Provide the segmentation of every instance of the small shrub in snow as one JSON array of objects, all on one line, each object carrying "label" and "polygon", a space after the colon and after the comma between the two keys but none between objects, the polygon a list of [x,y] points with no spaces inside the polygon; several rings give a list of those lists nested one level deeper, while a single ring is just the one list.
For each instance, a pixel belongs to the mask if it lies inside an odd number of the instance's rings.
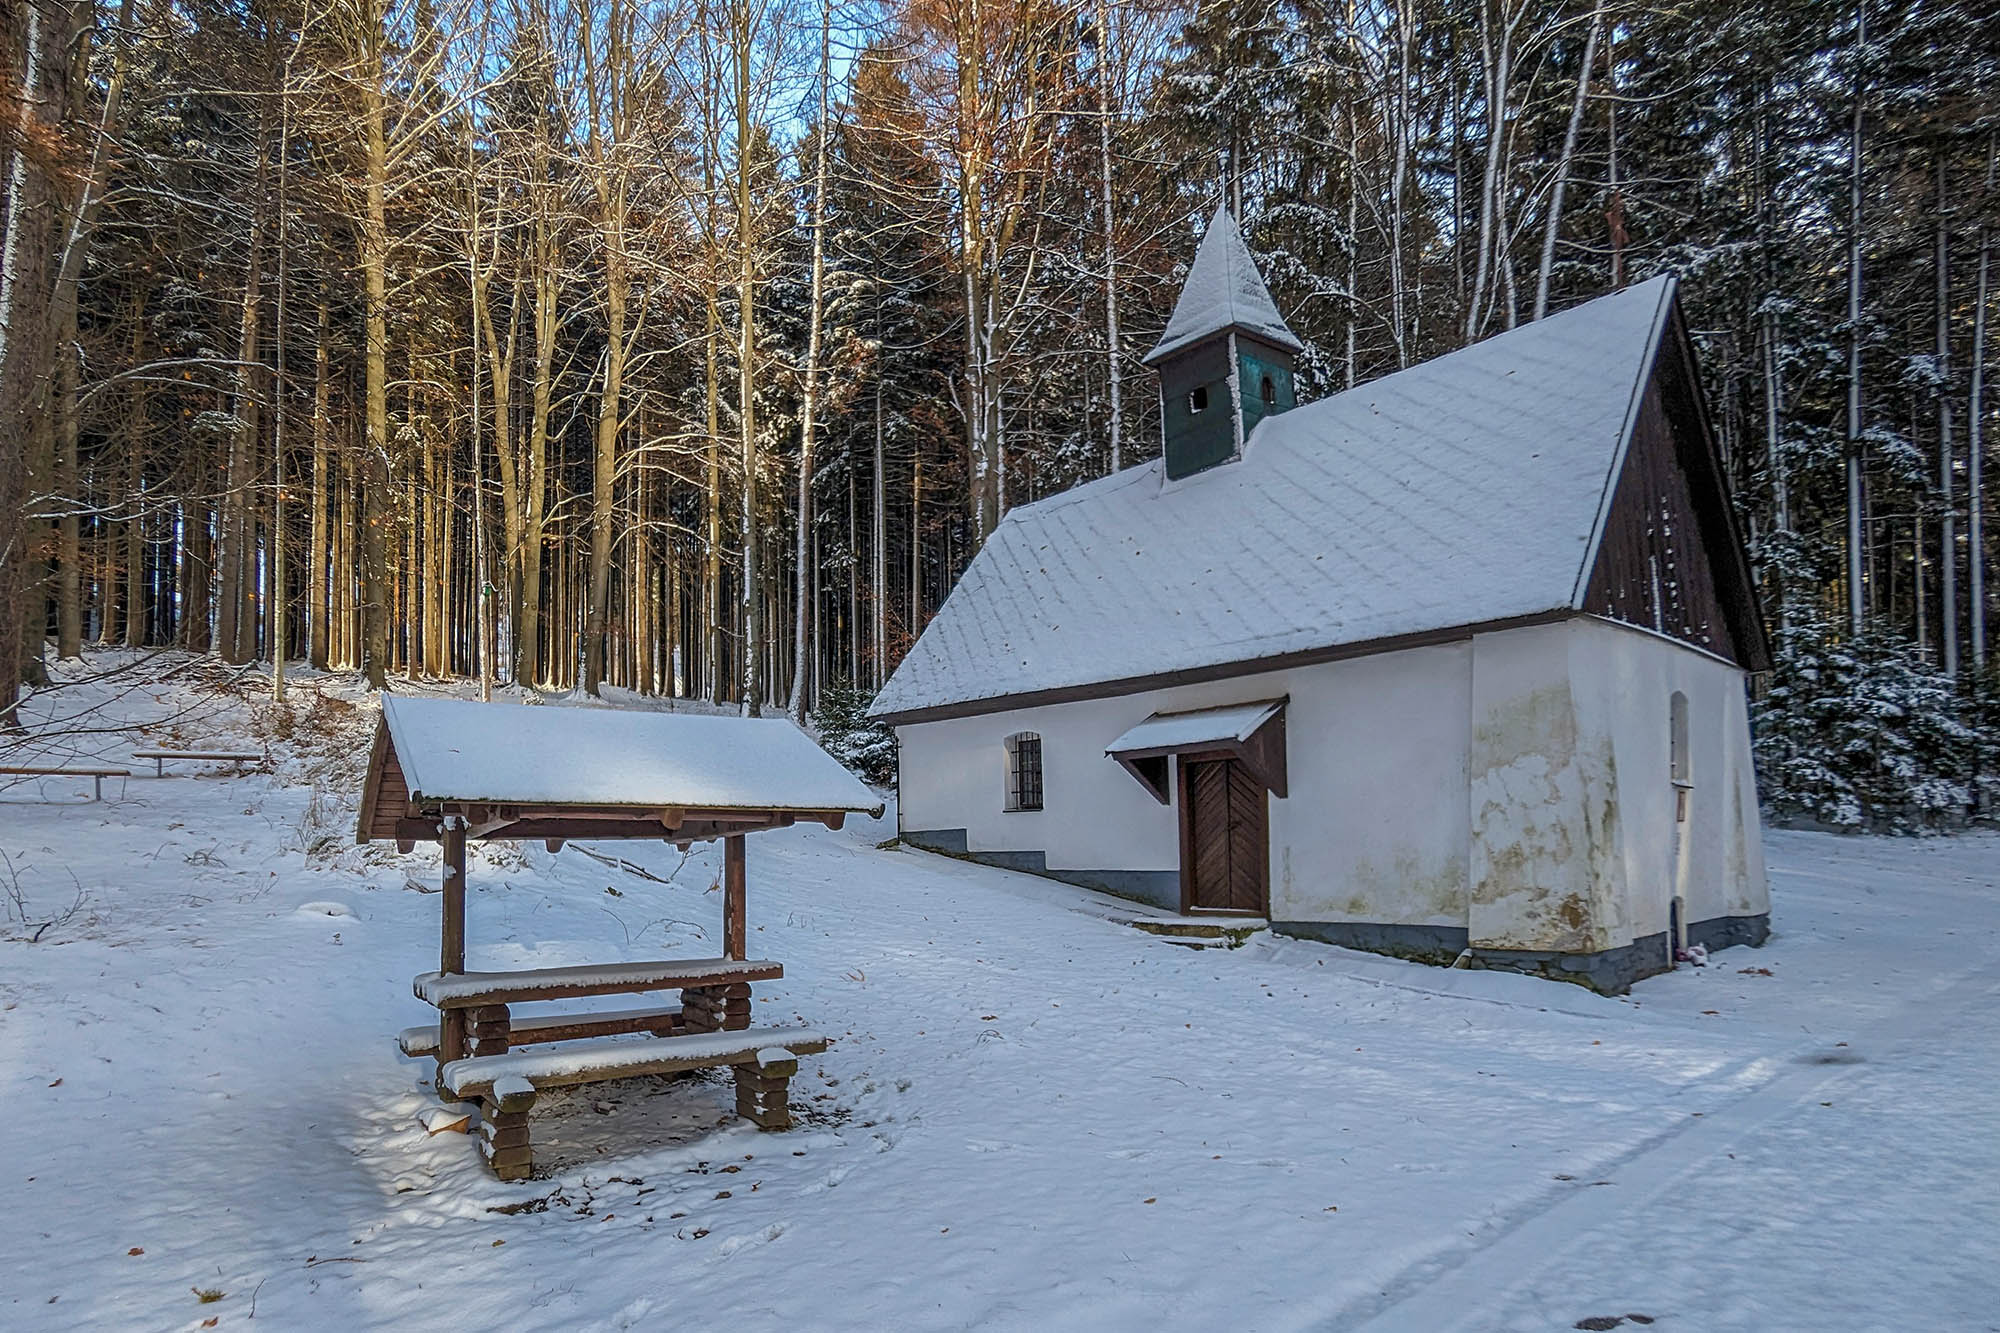
[{"label": "small shrub in snow", "polygon": [[812,719],[822,747],[868,783],[879,786],[895,781],[898,747],[891,731],[866,717],[873,695],[858,688],[843,685],[832,687],[823,692]]},{"label": "small shrub in snow", "polygon": [[1959,823],[1971,809],[1981,743],[1974,710],[1949,678],[1935,672],[1902,640],[1875,632],[1849,639],[1815,609],[1792,606],[1778,635],[1770,689],[1752,710],[1756,756],[1763,801],[1779,817],[1806,818],[1841,827],[1914,831]]}]

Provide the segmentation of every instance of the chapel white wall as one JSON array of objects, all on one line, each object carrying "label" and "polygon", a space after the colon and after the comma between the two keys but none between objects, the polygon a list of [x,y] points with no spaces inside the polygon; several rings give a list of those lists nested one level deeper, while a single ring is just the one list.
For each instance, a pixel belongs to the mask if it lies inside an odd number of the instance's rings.
[{"label": "chapel white wall", "polygon": [[[914,831],[964,828],[971,852],[1043,851],[1050,870],[1177,870],[1177,818],[1103,753],[1113,738],[1152,714],[1287,696],[1289,798],[1270,800],[1273,920],[1465,926],[1473,943],[1496,948],[1596,952],[1666,930],[1669,901],[1680,891],[1689,922],[1768,911],[1742,672],[1726,662],[1661,636],[1587,617],[1396,652],[1199,684],[901,727],[901,828]],[[1023,730],[1043,737],[1045,810],[1005,812],[1004,738]],[[1670,698],[1676,689],[1688,695],[1692,777],[1688,824],[1676,829],[1668,751]]]},{"label": "chapel white wall", "polygon": [[[1469,800],[1472,840],[1469,934],[1474,946],[1588,954],[1668,931],[1672,898],[1683,896],[1686,922],[1768,912],[1743,674],[1727,662],[1668,638],[1614,622],[1585,617],[1475,639]],[[1688,699],[1691,788],[1686,822],[1677,822],[1671,763],[1670,701],[1677,691]]]},{"label": "chapel white wall", "polygon": [[[1666,931],[1673,894],[1684,896],[1686,922],[1768,913],[1770,904],[1762,847],[1744,675],[1736,666],[1667,638],[1607,621],[1585,618],[1571,623],[1571,668],[1582,730],[1608,737],[1616,775],[1628,938]],[[1688,700],[1690,780],[1687,821],[1676,825],[1671,770],[1669,709],[1675,691]]]},{"label": "chapel white wall", "polygon": [[[1199,684],[901,727],[901,827],[911,831],[965,828],[968,851],[1042,850],[1050,870],[1178,870],[1176,810],[1160,804],[1103,752],[1119,734],[1151,715],[1287,695],[1289,797],[1270,799],[1272,919],[1464,925],[1467,847],[1464,800],[1471,643],[1463,641]],[[1005,737],[1021,731],[1038,732],[1043,740],[1045,808],[1042,812],[1004,812]]]}]

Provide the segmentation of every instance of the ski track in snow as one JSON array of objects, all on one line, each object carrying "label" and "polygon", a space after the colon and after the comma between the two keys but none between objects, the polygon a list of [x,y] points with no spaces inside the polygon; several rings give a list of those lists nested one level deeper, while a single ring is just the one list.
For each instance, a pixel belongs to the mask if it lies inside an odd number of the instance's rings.
[{"label": "ski track in snow", "polygon": [[[516,1186],[491,1179],[468,1136],[424,1133],[430,1064],[399,1057],[394,1034],[435,1015],[409,991],[437,962],[434,850],[304,856],[300,828],[315,794],[282,742],[276,772],[235,777],[194,764],[94,805],[59,783],[0,788],[0,839],[34,905],[88,892],[87,911],[34,944],[0,940],[1,1326],[12,1329],[237,1327],[254,1310],[265,1327],[657,1328],[692,1327],[1567,1329],[1583,1316],[1648,1313],[1658,1329],[1991,1328],[2000,1322],[2000,1150],[1990,1122],[2000,1036],[1988,1020],[2000,979],[2000,837],[1904,841],[1770,834],[1776,938],[1765,950],[1729,949],[1616,1000],[1518,976],[1435,970],[1273,937],[1234,951],[1191,952],[1106,920],[1070,887],[911,851],[878,851],[894,819],[760,834],[749,841],[751,954],[784,962],[786,978],[756,987],[758,1023],[808,1023],[836,1039],[792,1084],[803,1127],[765,1136],[732,1117],[726,1078],[604,1085],[546,1099],[535,1121],[552,1175]],[[719,946],[719,852],[628,843],[598,848],[674,882],[664,887],[579,853],[475,853],[469,878],[471,966],[496,970],[714,954]],[[205,705],[186,674],[151,691],[102,692],[108,712],[142,721],[199,706],[207,744],[257,739],[242,704]],[[321,825],[347,841],[356,790],[320,793]],[[115,759],[131,737],[91,737],[79,749]]]}]

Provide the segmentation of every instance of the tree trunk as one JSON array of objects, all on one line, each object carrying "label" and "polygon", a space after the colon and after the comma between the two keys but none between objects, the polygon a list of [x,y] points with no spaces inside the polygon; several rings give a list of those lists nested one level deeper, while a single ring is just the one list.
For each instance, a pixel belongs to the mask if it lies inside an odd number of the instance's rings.
[{"label": "tree trunk", "polygon": [[[1111,86],[1112,48],[1109,0],[1096,0],[1098,133],[1100,202],[1105,273],[1105,328],[1108,423],[1109,471],[1114,473],[1122,469],[1122,378],[1112,154],[1113,93]],[[913,619],[910,632],[918,630]]]},{"label": "tree trunk", "polygon": [[1596,0],[1581,59],[1576,91],[1561,151],[1558,158],[1545,227],[1537,280],[1534,319],[1539,320],[1546,314],[1556,245],[1559,233],[1565,194],[1577,141],[1587,104],[1597,42],[1603,21],[1603,0]]},{"label": "tree trunk", "polygon": [[[1983,458],[1984,378],[1992,227],[1983,224],[1980,230],[1967,417],[1968,453],[1968,540],[1969,646],[1975,670],[1983,674],[1986,666],[1986,604]],[[2000,136],[1990,137],[1986,185],[1987,198],[1991,200],[1995,176],[1996,148],[2000,148]]]},{"label": "tree trunk", "polygon": [[266,162],[261,124],[258,133],[258,161],[251,202],[245,273],[239,316],[238,358],[233,377],[233,415],[237,425],[232,433],[221,505],[218,548],[220,579],[218,622],[219,651],[232,666],[246,663],[254,656],[255,618],[252,606],[255,584],[252,561],[255,527],[253,502],[260,412],[255,371],[259,364],[261,328],[261,287],[266,194],[264,174]]},{"label": "tree trunk", "polygon": [[816,439],[816,395],[819,377],[823,317],[825,192],[828,166],[831,0],[823,0],[813,202],[810,225],[812,234],[807,353],[802,391],[801,434],[796,521],[793,645],[789,713],[802,724],[806,715],[808,665],[811,658],[809,611],[817,595],[809,556],[814,519],[814,466]]},{"label": "tree trunk", "polygon": [[739,348],[739,417],[743,470],[741,511],[742,583],[740,594],[742,625],[742,713],[756,717],[761,711],[761,616],[757,521],[758,451],[755,423],[755,268],[757,223],[752,196],[751,48],[754,22],[748,0],[736,0],[733,9],[737,150],[736,213],[738,254]]},{"label": "tree trunk", "polygon": [[535,347],[526,466],[526,493],[523,517],[520,617],[517,631],[515,681],[519,684],[536,684],[546,677],[549,665],[541,653],[539,638],[547,486],[546,463],[551,415],[558,317],[560,251],[556,234],[548,159],[547,126],[538,127],[535,189],[538,198],[535,230],[533,322]]},{"label": "tree trunk", "polygon": [[1957,612],[1957,534],[1956,530],[1952,399],[1949,382],[1949,258],[1950,252],[1947,217],[1945,156],[1940,145],[1937,162],[1937,217],[1935,241],[1936,329],[1936,353],[1939,382],[1937,401],[1938,423],[1939,549],[1939,638],[1942,668],[1947,676],[1955,679],[1959,668]]},{"label": "tree trunk", "polygon": [[1865,621],[1862,444],[1862,332],[1860,327],[1862,295],[1862,207],[1864,107],[1864,79],[1860,61],[1866,44],[1866,0],[1859,0],[1855,35],[1849,205],[1847,402],[1845,466],[1846,486],[1848,611],[1850,633],[1859,637]]},{"label": "tree trunk", "polygon": [[380,17],[371,7],[365,40],[368,59],[363,85],[365,209],[359,234],[358,256],[364,279],[364,430],[362,451],[360,609],[362,625],[362,665],[370,685],[379,691],[387,684],[392,590],[386,552],[393,505],[389,463],[387,287],[388,240],[385,200],[388,170],[383,45]]}]

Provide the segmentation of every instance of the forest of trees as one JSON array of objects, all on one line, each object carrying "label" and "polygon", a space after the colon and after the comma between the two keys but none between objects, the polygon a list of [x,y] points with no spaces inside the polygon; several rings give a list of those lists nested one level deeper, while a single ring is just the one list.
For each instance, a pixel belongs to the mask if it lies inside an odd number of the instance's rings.
[{"label": "forest of trees", "polygon": [[1781,654],[1767,767],[1825,760],[1822,711],[1876,709],[1881,662],[1913,682],[1875,722],[1920,696],[1960,754],[1943,804],[1968,799],[1992,728],[1994,564],[1987,458],[2000,116],[2000,28],[1979,1],[1423,0],[1320,6],[1304,0],[422,0],[0,0],[0,721],[48,667],[91,644],[168,645],[249,661],[597,691],[603,685],[805,713],[823,694],[876,688],[1006,508],[1158,454],[1157,396],[1144,368],[1209,210],[1229,203],[1302,340],[1301,399],[1336,391],[1663,270],[1677,272]]}]

